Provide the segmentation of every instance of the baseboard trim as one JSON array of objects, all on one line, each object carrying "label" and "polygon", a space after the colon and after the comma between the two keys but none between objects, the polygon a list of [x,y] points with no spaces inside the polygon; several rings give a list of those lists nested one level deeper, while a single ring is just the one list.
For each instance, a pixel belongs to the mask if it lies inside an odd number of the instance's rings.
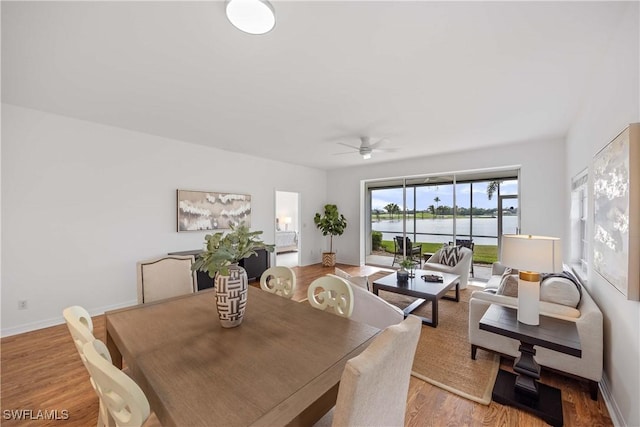
[{"label": "baseboard trim", "polygon": [[[28,332],[53,326],[59,325],[64,323],[64,319],[62,315],[58,316],[58,317],[47,319],[7,328],[3,328],[0,333],[2,338]],[[95,316],[103,314],[107,311],[131,306],[137,304],[137,300],[133,300],[127,302],[105,306],[99,307],[94,309],[88,310],[91,316]]]},{"label": "baseboard trim", "polygon": [[609,387],[610,382],[604,372],[602,379],[599,383],[599,387],[611,419],[614,426],[626,427],[627,426],[616,402],[611,393],[610,386]]}]

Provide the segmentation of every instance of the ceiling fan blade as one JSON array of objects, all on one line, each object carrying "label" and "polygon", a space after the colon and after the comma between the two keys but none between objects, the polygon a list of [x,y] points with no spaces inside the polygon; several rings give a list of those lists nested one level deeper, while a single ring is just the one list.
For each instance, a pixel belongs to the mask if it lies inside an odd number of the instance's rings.
[{"label": "ceiling fan blade", "polygon": [[396,152],[399,150],[396,148],[375,148],[371,151],[376,152]]},{"label": "ceiling fan blade", "polygon": [[360,151],[360,147],[344,143],[340,142],[336,143],[353,149]]},{"label": "ceiling fan blade", "polygon": [[387,138],[382,138],[377,141],[368,145],[372,148],[375,148],[381,145],[385,144],[389,142]]},{"label": "ceiling fan blade", "polygon": [[348,151],[350,152],[342,152],[336,153],[332,153],[332,155],[338,155],[353,154],[357,154],[359,153],[352,151]]}]

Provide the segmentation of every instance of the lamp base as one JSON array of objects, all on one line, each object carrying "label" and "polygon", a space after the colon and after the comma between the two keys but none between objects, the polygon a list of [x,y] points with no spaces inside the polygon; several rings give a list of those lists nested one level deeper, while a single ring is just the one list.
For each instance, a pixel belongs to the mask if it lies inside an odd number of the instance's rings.
[{"label": "lamp base", "polygon": [[539,309],[540,279],[539,274],[528,272],[520,272],[518,283],[518,310],[517,318],[519,322],[530,325],[539,325]]}]

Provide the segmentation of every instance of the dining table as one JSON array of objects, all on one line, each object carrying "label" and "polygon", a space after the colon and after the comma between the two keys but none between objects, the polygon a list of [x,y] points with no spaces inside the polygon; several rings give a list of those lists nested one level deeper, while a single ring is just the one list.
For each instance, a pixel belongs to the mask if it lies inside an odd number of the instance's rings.
[{"label": "dining table", "polygon": [[121,367],[126,364],[129,374],[147,396],[151,409],[164,426],[260,426],[311,425],[335,405],[340,379],[347,361],[364,351],[380,330],[370,326],[249,286],[247,304],[243,322],[236,328],[223,328],[218,318],[214,289],[106,312],[106,343],[115,365]]}]

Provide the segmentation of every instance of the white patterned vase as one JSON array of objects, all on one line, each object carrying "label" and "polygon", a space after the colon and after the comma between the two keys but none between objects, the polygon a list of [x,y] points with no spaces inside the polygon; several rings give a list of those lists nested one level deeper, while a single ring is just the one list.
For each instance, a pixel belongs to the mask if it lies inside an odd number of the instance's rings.
[{"label": "white patterned vase", "polygon": [[216,290],[216,302],[218,314],[222,327],[227,328],[235,327],[240,325],[243,319],[247,300],[248,288],[248,278],[245,269],[235,264],[229,265],[229,276],[224,276],[217,273],[215,282]]}]

